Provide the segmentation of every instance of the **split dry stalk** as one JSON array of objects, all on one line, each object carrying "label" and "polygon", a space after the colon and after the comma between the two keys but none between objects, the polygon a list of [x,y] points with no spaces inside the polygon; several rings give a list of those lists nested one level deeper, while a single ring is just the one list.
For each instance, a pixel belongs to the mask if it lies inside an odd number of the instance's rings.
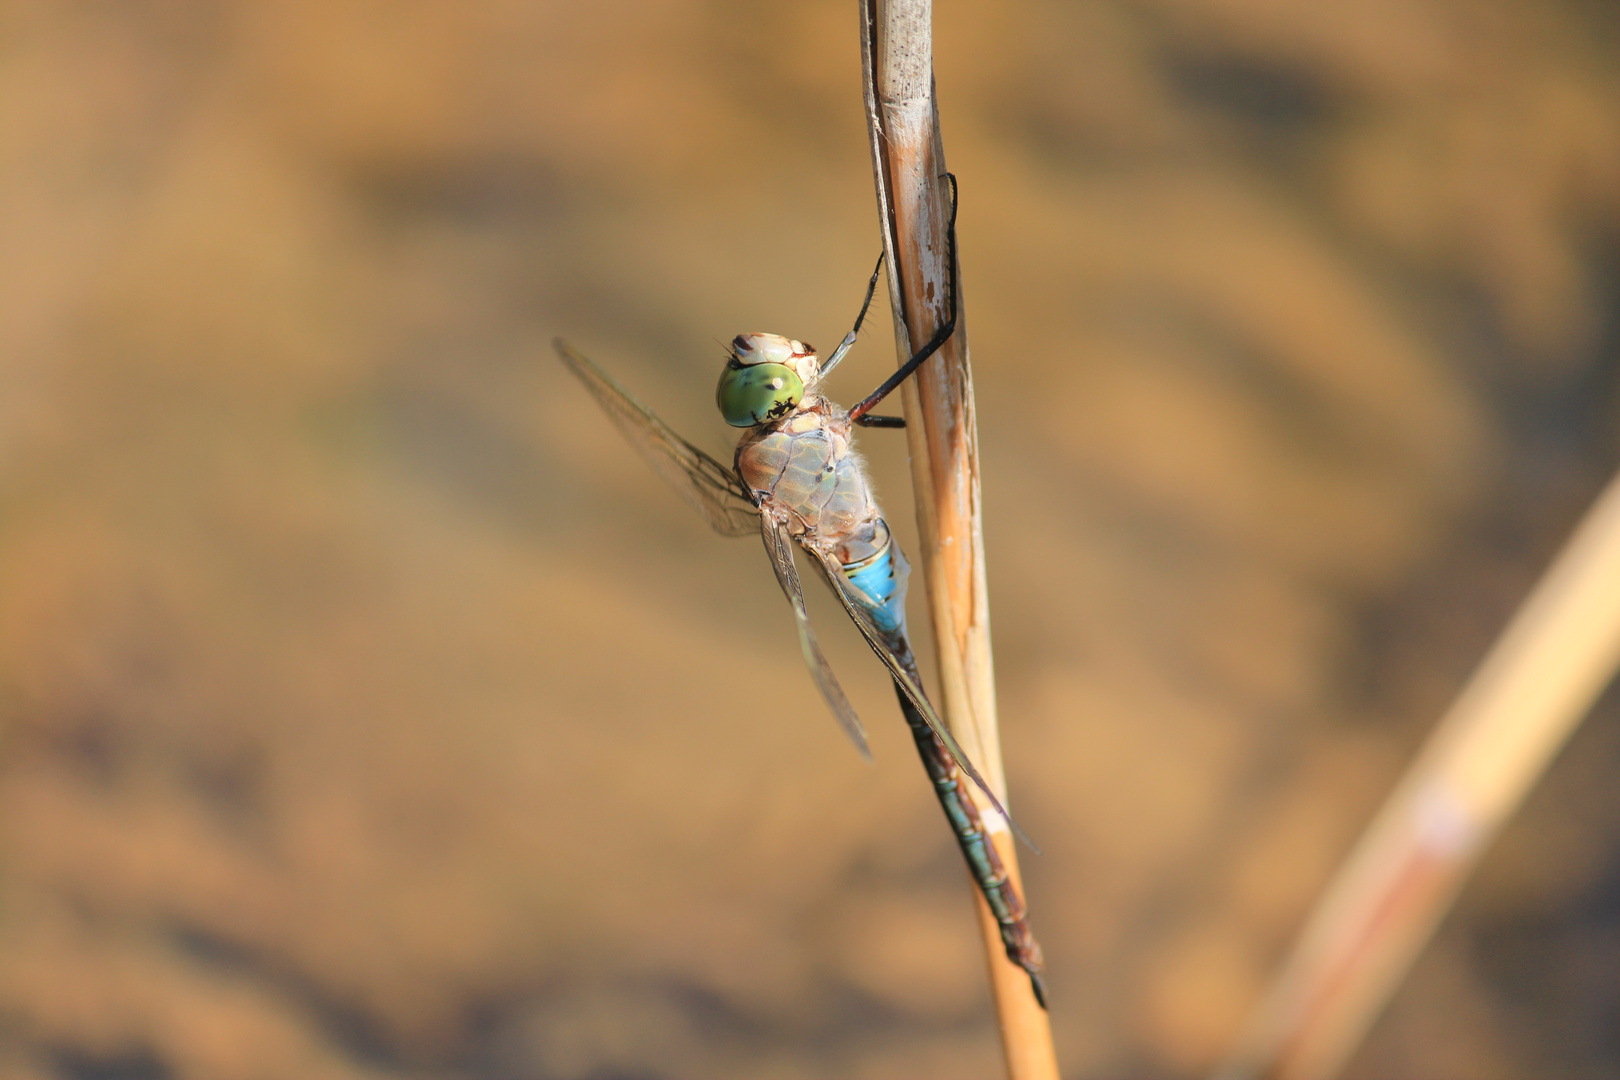
[{"label": "split dry stalk", "polygon": [[[981,526],[977,440],[964,299],[958,295],[956,332],[903,386],[923,568],[942,689],[940,712],[1003,803],[1008,803],[998,733]],[[947,316],[951,278],[946,234],[950,205],[932,76],[930,0],[860,0],[866,103],[897,350],[902,363],[931,338]],[[1027,974],[1007,959],[995,918],[975,887],[975,895],[1009,1075],[1015,1080],[1056,1080],[1058,1073],[1047,1014],[1034,999]],[[1015,883],[1022,889],[1012,837],[1004,828],[989,835]]]},{"label": "split dry stalk", "polygon": [[1605,490],[1480,666],[1325,892],[1238,1048],[1217,1076],[1226,1079],[1324,1080],[1336,1074],[1367,1031],[1459,892],[1466,875],[1591,707],[1620,664],[1620,481],[1618,476]]}]

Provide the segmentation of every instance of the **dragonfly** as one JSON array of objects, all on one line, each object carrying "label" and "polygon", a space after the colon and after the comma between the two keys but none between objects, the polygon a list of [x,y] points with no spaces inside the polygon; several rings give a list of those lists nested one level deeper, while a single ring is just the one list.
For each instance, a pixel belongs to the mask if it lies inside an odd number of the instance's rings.
[{"label": "dragonfly", "polygon": [[[930,341],[860,403],[846,411],[821,394],[822,383],[854,346],[884,263],[880,255],[854,326],[825,362],[804,342],[771,333],[738,334],[731,342],[715,394],[725,423],[744,430],[729,467],[677,434],[600,367],[560,338],[553,342],[561,358],[649,465],[723,537],[760,536],[779,584],[791,607],[803,658],[814,683],[840,725],[865,759],[872,760],[864,728],[818,644],[807,611],[793,549],[802,550],[889,674],[927,774],[972,875],[996,919],[1007,958],[1027,972],[1036,1000],[1046,1008],[1042,953],[1030,929],[1025,905],[987,833],[1003,822],[1022,838],[1021,832],[939,716],[926,695],[906,631],[905,604],[909,566],[879,508],[852,438],[853,427],[904,427],[904,418],[873,415],[870,410],[941,347],[954,331],[957,311],[956,178],[951,179],[952,205],[947,233],[951,268],[949,316]],[[982,813],[964,786],[969,781],[981,791],[992,809]]]}]

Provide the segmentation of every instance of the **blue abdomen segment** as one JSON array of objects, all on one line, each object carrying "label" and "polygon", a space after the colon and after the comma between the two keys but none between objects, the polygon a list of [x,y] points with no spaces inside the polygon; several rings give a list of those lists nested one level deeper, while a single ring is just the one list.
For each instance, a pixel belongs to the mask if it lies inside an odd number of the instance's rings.
[{"label": "blue abdomen segment", "polygon": [[878,629],[887,637],[903,636],[905,625],[905,603],[909,565],[890,535],[876,553],[859,562],[842,565],[845,575],[869,602],[861,604]]}]

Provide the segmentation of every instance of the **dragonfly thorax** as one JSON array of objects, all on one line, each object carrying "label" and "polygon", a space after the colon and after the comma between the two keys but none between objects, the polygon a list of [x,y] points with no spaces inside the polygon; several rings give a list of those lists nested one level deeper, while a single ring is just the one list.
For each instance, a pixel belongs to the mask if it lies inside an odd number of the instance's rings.
[{"label": "dragonfly thorax", "polygon": [[737,473],[764,513],[779,516],[792,534],[835,554],[841,563],[850,564],[867,559],[887,542],[887,532],[860,459],[850,441],[850,423],[842,410],[818,396],[785,418],[752,428],[739,442],[735,458]]}]

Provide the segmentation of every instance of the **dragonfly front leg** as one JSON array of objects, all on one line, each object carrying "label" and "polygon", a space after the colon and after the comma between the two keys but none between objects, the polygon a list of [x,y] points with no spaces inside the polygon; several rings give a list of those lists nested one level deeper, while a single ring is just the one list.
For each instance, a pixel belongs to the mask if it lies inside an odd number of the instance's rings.
[{"label": "dragonfly front leg", "polygon": [[952,184],[951,210],[947,229],[948,255],[950,272],[949,311],[946,321],[940,326],[931,340],[873,392],[849,411],[849,418],[857,424],[877,404],[897,387],[946,342],[954,332],[957,316],[958,273],[956,239],[956,220],[958,204],[958,190],[955,175],[948,172],[942,175]]},{"label": "dragonfly front leg", "polygon": [[818,379],[824,379],[841,361],[855,343],[860,329],[872,301],[876,284],[884,263],[884,255],[881,251],[869,282],[861,308],[851,330],[821,367]]}]

